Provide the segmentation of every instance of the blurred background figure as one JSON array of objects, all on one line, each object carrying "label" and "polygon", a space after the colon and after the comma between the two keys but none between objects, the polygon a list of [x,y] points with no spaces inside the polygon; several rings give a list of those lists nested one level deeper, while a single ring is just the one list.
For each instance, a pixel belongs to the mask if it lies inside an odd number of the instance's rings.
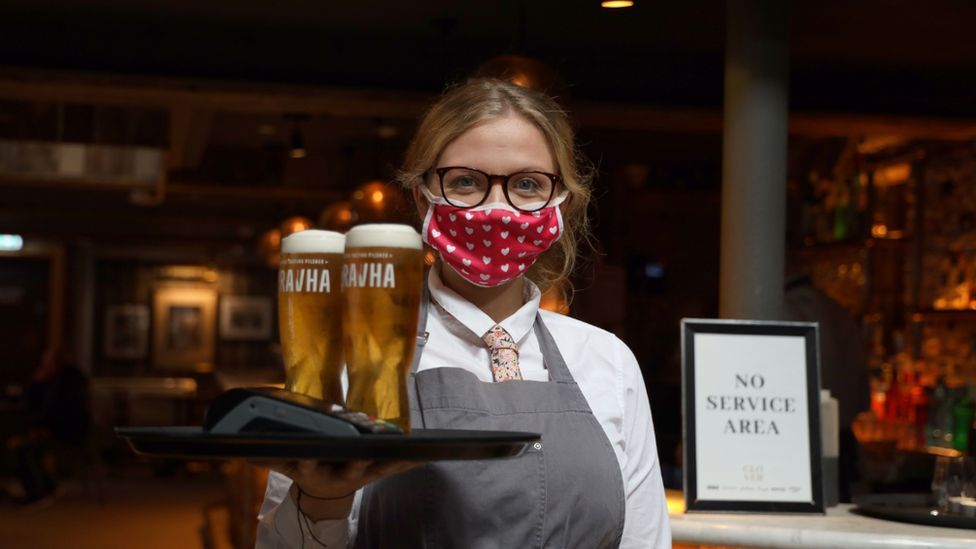
[{"label": "blurred background figure", "polygon": [[25,434],[11,437],[8,442],[23,493],[15,496],[15,500],[22,503],[34,503],[54,495],[58,485],[56,476],[58,455],[73,452],[83,452],[89,442],[91,415],[87,378],[60,348],[46,350],[25,391],[28,424]]},{"label": "blurred background figure", "polygon": [[870,401],[869,376],[866,357],[861,340],[859,326],[849,312],[841,305],[815,286],[811,276],[797,260],[788,253],[784,301],[784,320],[819,322],[820,370],[821,388],[829,390],[839,403],[839,495],[841,501],[850,501],[852,484],[858,480],[857,441],[853,433],[852,424],[858,413],[869,409]]}]

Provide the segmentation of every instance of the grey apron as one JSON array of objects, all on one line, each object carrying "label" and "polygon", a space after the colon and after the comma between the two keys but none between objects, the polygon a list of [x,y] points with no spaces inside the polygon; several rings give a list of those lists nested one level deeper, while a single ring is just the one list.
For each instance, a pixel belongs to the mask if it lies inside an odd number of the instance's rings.
[{"label": "grey apron", "polygon": [[432,463],[368,485],[362,498],[355,547],[360,548],[593,548],[618,547],[622,536],[625,508],[622,476],[613,448],[569,371],[540,315],[533,325],[551,381],[516,381],[488,384],[461,368],[442,367],[416,372],[423,349],[429,300],[425,297],[420,317],[420,334],[408,385],[411,403],[411,420],[413,427],[430,428],[528,431],[542,434],[542,440],[517,458],[477,461],[449,461]]}]

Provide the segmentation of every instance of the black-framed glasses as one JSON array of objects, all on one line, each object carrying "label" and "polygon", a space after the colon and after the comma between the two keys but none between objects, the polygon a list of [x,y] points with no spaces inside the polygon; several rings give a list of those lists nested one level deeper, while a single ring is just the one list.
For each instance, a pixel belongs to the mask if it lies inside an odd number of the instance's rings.
[{"label": "black-framed glasses", "polygon": [[555,195],[556,188],[561,180],[560,176],[540,171],[526,171],[505,175],[494,175],[472,168],[451,166],[437,168],[432,171],[438,176],[441,194],[450,205],[464,209],[476,207],[484,203],[487,199],[495,181],[501,181],[504,195],[508,203],[520,211],[531,213],[542,209],[549,205]]}]

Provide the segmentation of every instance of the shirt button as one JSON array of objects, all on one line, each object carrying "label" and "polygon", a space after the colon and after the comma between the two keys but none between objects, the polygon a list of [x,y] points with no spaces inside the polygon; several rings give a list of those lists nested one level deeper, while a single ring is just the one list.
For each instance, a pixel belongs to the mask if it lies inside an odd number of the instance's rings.
[{"label": "shirt button", "polygon": [[543,446],[541,442],[536,442],[533,444],[533,448],[536,450],[541,450]]}]

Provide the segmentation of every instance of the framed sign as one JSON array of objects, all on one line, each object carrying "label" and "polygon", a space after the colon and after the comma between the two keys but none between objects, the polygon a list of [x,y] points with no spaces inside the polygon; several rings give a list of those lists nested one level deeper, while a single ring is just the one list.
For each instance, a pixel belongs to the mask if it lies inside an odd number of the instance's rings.
[{"label": "framed sign", "polygon": [[153,365],[162,369],[192,371],[203,373],[212,371],[215,348],[216,291],[208,287],[194,286],[164,286],[157,288],[154,296],[153,335]]},{"label": "framed sign", "polygon": [[727,511],[823,513],[819,385],[818,331],[816,323],[682,319],[684,481],[687,511]]},{"label": "framed sign", "polygon": [[229,340],[265,340],[270,338],[272,333],[272,305],[270,297],[260,296],[225,296],[220,299],[219,315],[220,333],[223,338]]},{"label": "framed sign", "polygon": [[135,360],[143,359],[147,355],[149,335],[149,309],[146,305],[131,304],[129,305],[117,305],[108,307],[106,311],[104,333],[104,353],[107,358]]}]

